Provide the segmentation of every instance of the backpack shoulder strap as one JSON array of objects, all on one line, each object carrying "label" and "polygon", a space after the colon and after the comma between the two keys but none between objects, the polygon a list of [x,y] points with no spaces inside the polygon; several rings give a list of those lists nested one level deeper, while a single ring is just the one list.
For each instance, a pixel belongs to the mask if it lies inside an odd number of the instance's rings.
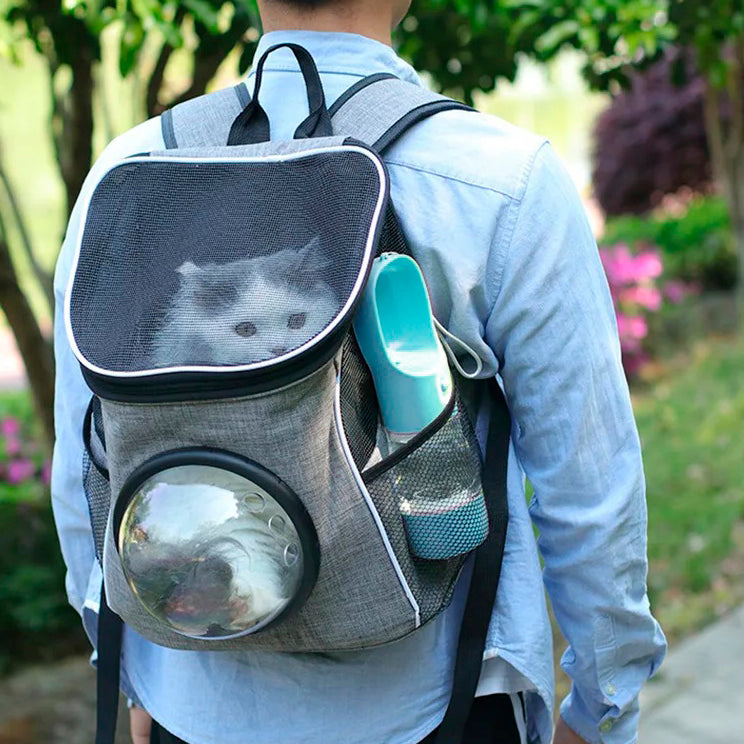
[{"label": "backpack shoulder strap", "polygon": [[428,117],[445,110],[456,110],[475,111],[471,107],[412,83],[400,79],[392,75],[383,73],[369,76],[359,81],[342,94],[329,110],[332,120],[334,131],[358,139],[381,153],[414,125]]},{"label": "backpack shoulder strap", "polygon": [[165,111],[161,116],[161,126],[163,138],[167,149],[193,147],[209,145],[218,145],[227,143],[231,125],[237,116],[252,99],[244,83],[194,98]]}]

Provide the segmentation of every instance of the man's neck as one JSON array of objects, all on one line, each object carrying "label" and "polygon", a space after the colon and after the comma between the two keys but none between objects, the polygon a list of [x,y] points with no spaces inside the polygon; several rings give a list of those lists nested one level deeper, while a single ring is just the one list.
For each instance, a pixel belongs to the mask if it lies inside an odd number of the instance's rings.
[{"label": "man's neck", "polygon": [[296,9],[287,4],[270,0],[259,2],[264,33],[282,30],[299,30],[354,33],[391,45],[393,20],[390,14],[384,12],[385,3],[381,3],[375,7],[376,3],[358,3],[352,8],[332,5],[305,12]]}]

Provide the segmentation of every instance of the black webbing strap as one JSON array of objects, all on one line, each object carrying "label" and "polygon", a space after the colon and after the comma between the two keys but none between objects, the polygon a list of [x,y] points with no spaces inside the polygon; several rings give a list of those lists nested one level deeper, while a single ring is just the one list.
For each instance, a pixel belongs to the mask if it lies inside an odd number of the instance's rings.
[{"label": "black webbing strap", "polygon": [[470,107],[410,82],[402,80],[390,74],[378,73],[364,78],[353,85],[336,100],[329,110],[333,126],[334,133],[350,136],[363,142],[381,154],[412,127],[427,118],[443,111],[454,110],[475,111]]},{"label": "black webbing strap", "polygon": [[114,744],[116,727],[118,713],[121,645],[123,625],[121,618],[108,607],[105,594],[105,587],[102,585],[98,620],[97,647],[98,654],[97,669],[97,723],[95,744]]},{"label": "black webbing strap", "polygon": [[463,734],[475,695],[481,671],[484,650],[501,570],[508,518],[506,487],[507,464],[511,422],[507,405],[501,389],[494,378],[488,382],[490,397],[490,416],[483,473],[483,487],[491,529],[486,541],[476,550],[468,595],[459,637],[450,702],[435,739],[436,744],[463,744]]}]

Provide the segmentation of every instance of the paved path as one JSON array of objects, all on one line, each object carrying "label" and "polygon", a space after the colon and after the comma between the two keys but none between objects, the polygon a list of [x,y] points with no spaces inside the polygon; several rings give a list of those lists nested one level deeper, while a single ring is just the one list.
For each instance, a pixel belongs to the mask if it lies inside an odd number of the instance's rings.
[{"label": "paved path", "polygon": [[641,698],[642,715],[639,744],[741,744],[744,740],[744,604],[698,634],[688,639],[671,649],[657,676],[646,686]]},{"label": "paved path", "polygon": [[[71,658],[54,664],[32,666],[17,674],[0,682],[0,744],[91,744],[95,737],[95,673],[85,658]],[[132,744],[128,732],[128,715],[122,702],[116,744]]]}]

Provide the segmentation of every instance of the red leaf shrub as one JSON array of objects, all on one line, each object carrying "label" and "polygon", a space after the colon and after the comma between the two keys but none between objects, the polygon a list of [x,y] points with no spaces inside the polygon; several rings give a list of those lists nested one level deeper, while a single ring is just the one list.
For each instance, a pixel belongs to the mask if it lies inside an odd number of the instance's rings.
[{"label": "red leaf shrub", "polygon": [[607,215],[641,214],[659,205],[665,196],[686,187],[696,192],[707,193],[711,190],[712,174],[706,135],[703,109],[704,81],[695,71],[691,56],[674,49],[664,58],[644,71],[636,72],[630,77],[630,89],[620,93],[598,119],[594,132],[593,182],[596,198]]}]

